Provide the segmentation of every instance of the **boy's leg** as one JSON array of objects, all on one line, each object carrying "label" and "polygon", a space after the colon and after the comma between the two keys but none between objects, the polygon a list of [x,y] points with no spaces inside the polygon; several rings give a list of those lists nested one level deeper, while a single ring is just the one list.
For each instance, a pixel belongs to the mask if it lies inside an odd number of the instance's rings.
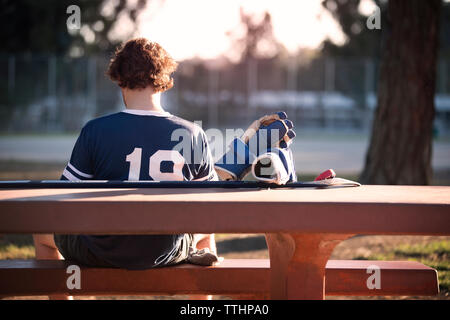
[{"label": "boy's leg", "polygon": [[217,251],[215,239],[215,235],[213,234],[194,234],[194,244],[195,248],[199,250],[205,248],[209,248],[210,251],[216,254],[217,254]]},{"label": "boy's leg", "polygon": [[[33,234],[33,238],[35,247],[35,256],[37,260],[64,260],[63,256],[59,252],[54,240],[53,234]],[[62,295],[53,295],[48,297],[52,300],[70,300],[74,299],[70,296]]]},{"label": "boy's leg", "polygon": [[[194,238],[193,243],[194,247],[199,250],[205,248],[209,248],[210,252],[217,254],[217,250],[215,240],[214,234],[194,234]],[[190,295],[190,299],[193,300],[212,300],[212,295]]]},{"label": "boy's leg", "polygon": [[35,251],[36,259],[41,260],[62,260],[64,259],[58,250],[54,241],[53,234],[34,234],[33,237],[35,247]]}]

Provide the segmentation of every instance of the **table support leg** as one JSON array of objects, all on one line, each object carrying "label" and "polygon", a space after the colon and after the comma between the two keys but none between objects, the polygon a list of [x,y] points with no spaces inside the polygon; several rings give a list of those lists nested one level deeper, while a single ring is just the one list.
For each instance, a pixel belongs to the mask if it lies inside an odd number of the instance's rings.
[{"label": "table support leg", "polygon": [[266,240],[269,250],[271,270],[271,299],[306,299],[323,300],[325,297],[325,270],[326,264],[334,248],[342,241],[352,236],[347,234],[336,234],[314,233],[301,234],[279,233],[266,234]]}]

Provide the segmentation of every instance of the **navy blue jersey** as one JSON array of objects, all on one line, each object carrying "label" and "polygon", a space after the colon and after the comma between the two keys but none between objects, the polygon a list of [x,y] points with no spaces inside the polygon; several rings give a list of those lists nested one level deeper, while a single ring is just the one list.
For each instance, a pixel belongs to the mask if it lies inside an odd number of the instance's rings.
[{"label": "navy blue jersey", "polygon": [[125,110],[125,111],[106,116],[89,121],[83,128],[74,147],[71,158],[61,178],[65,180],[130,180],[134,181],[143,180],[168,181],[173,180],[215,180],[214,164],[209,150],[205,133],[199,126],[165,112],[158,112],[135,110]]},{"label": "navy blue jersey", "polygon": [[[75,144],[70,160],[61,176],[61,180],[126,180],[135,181],[152,180],[156,181],[187,180],[219,180],[214,169],[214,164],[204,131],[195,124],[172,115],[170,113],[127,109],[121,112],[91,120],[84,126]],[[130,269],[142,269],[156,266],[178,248],[183,234],[175,235],[149,235],[81,236],[83,241],[93,253],[115,266]]]}]

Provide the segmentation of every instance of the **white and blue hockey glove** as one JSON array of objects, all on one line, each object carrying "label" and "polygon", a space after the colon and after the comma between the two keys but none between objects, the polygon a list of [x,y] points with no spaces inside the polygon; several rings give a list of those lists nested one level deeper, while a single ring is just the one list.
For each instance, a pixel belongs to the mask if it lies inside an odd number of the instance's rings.
[{"label": "white and blue hockey glove", "polygon": [[291,141],[295,136],[295,132],[292,130],[293,124],[287,117],[286,112],[279,112],[275,114],[267,115],[253,122],[245,132],[241,138],[235,138],[231,143],[226,153],[215,164],[215,169],[221,180],[241,180],[250,170],[253,163],[257,157],[272,148],[286,148],[290,145]]},{"label": "white and blue hockey glove", "polygon": [[273,148],[260,155],[256,158],[252,165],[252,174],[258,181],[262,181],[268,183],[272,183],[280,185],[284,185],[288,182],[293,182],[297,181],[292,152],[289,148]]}]

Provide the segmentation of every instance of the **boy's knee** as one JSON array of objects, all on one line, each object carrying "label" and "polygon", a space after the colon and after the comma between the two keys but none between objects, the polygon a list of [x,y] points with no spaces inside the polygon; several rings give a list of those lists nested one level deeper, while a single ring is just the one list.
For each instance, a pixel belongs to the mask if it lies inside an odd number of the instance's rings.
[{"label": "boy's knee", "polygon": [[54,237],[53,234],[33,234],[33,238],[35,245],[43,245],[52,248],[57,249],[56,245],[54,241]]}]

